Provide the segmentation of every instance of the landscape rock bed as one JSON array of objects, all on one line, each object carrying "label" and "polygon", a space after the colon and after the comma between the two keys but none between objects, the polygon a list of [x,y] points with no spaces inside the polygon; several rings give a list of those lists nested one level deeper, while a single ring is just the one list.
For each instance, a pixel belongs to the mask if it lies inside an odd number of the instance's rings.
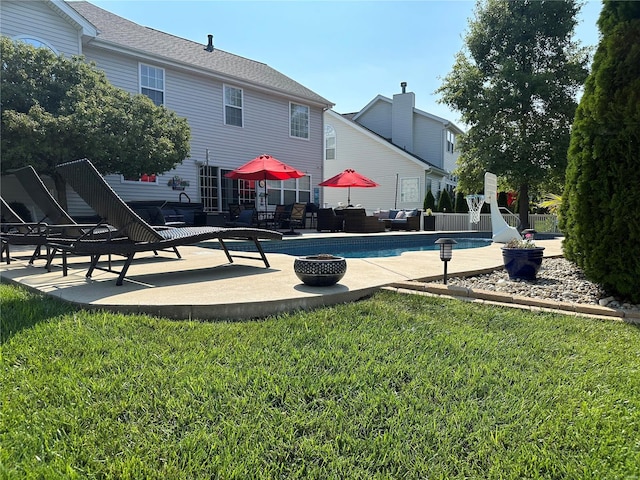
[{"label": "landscape rock bed", "polygon": [[628,303],[608,295],[600,286],[586,279],[581,270],[572,263],[563,258],[545,258],[535,281],[510,280],[505,270],[498,270],[491,273],[468,277],[449,277],[448,286],[458,286],[467,288],[485,290],[514,295],[520,295],[540,299],[562,302],[598,305],[618,309],[640,311],[640,305]]}]

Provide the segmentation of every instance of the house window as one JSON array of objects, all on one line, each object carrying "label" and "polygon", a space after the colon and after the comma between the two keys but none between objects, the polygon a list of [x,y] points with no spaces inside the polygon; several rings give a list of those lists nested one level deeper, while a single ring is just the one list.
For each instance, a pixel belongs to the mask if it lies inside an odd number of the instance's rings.
[{"label": "house window", "polygon": [[131,177],[121,176],[121,183],[130,183],[134,182],[135,183],[154,184],[158,184],[157,178],[157,174],[148,174],[144,173],[138,177]]},{"label": "house window", "polygon": [[225,125],[230,125],[242,127],[243,125],[243,90],[239,88],[224,86],[224,121]]},{"label": "house window", "polygon": [[282,204],[286,205],[294,203],[307,203],[311,202],[311,180],[310,176],[305,176],[297,179],[291,179],[283,181],[271,180],[267,180],[268,198],[268,205],[274,205]]},{"label": "house window", "polygon": [[290,103],[290,136],[298,138],[309,139],[309,107],[293,103]]},{"label": "house window", "polygon": [[454,153],[455,143],[455,134],[447,129],[446,136],[446,148],[447,152]]},{"label": "house window", "polygon": [[14,41],[21,41],[26,43],[36,48],[46,48],[53,52],[54,54],[58,55],[58,51],[50,44],[44,40],[28,35],[19,35],[13,38]]},{"label": "house window", "polygon": [[140,64],[140,92],[148,97],[153,101],[155,105],[159,106],[164,104],[164,69],[158,68],[143,64]]},{"label": "house window", "polygon": [[325,160],[334,160],[336,157],[336,136],[335,129],[330,125],[325,125]]},{"label": "house window", "polygon": [[402,178],[400,184],[400,203],[414,203],[420,201],[420,183],[419,178]]}]

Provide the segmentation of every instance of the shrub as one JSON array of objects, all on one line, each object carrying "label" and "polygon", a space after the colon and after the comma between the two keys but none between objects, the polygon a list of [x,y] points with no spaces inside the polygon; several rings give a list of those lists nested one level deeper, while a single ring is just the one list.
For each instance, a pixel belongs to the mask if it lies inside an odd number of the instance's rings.
[{"label": "shrub", "polygon": [[423,206],[425,211],[428,209],[435,210],[435,198],[432,193],[431,190],[428,190],[425,197]]},{"label": "shrub", "polygon": [[468,213],[468,205],[465,196],[463,192],[459,191],[456,195],[455,202],[455,206],[454,208],[456,213]]},{"label": "shrub", "polygon": [[447,190],[442,190],[440,194],[438,203],[437,210],[441,212],[447,212],[451,213],[454,211],[450,196]]},{"label": "shrub", "polygon": [[561,229],[565,234],[564,251],[566,257],[581,267],[588,278],[602,285],[609,292],[640,303],[640,257],[638,253],[638,240],[640,233],[640,139],[638,126],[640,121],[640,51],[637,47],[640,40],[640,2],[605,2],[598,23],[602,35],[589,77],[575,117],[568,156],[565,188],[560,211]]}]

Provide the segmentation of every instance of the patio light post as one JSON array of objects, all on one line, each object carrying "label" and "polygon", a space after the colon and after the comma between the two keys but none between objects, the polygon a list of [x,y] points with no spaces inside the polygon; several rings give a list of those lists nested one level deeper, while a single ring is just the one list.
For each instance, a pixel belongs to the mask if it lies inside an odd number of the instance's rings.
[{"label": "patio light post", "polygon": [[452,256],[452,249],[454,244],[458,242],[451,238],[440,238],[434,242],[440,245],[440,258],[444,263],[444,271],[443,282],[446,286],[447,282],[447,263],[451,260]]}]

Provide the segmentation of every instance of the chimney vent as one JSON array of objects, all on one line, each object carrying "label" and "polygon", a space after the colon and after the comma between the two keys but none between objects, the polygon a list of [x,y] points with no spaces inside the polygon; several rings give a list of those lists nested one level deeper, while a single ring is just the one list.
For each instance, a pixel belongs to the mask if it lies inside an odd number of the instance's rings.
[{"label": "chimney vent", "polygon": [[213,41],[213,36],[214,35],[210,34],[208,36],[208,44],[205,48],[206,51],[211,52],[214,50]]},{"label": "chimney vent", "polygon": [[401,82],[400,87],[401,85],[402,91],[403,94],[406,93],[407,82]]}]

